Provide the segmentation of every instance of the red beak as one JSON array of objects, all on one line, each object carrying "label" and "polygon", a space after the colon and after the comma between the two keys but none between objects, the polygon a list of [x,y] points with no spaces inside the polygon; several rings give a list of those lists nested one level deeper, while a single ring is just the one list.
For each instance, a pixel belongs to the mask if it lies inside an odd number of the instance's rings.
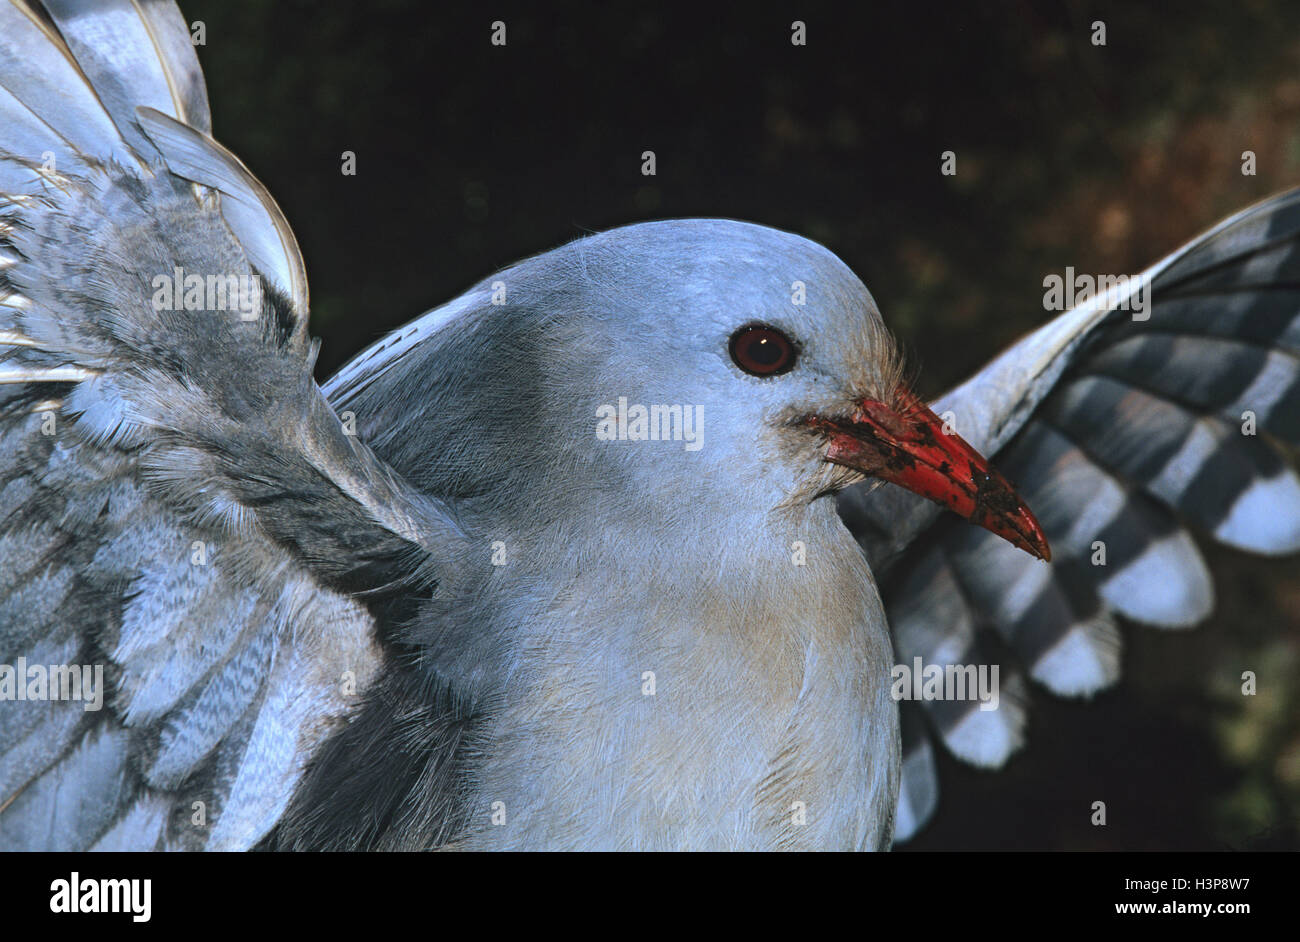
[{"label": "red beak", "polygon": [[987,460],[954,432],[945,431],[943,421],[910,391],[900,390],[898,410],[876,400],[862,400],[852,420],[829,420],[815,415],[808,421],[826,434],[828,442],[827,460],[893,483],[936,502],[1041,559],[1050,560],[1051,550],[1035,517],[1003,475],[989,467]]}]

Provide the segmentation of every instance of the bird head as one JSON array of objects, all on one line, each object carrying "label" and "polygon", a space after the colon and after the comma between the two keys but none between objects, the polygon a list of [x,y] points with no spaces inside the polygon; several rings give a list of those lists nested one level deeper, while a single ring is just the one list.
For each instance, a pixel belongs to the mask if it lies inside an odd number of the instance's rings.
[{"label": "bird head", "polygon": [[590,388],[611,420],[606,431],[631,432],[617,402],[646,406],[646,434],[657,432],[653,406],[695,408],[696,455],[660,440],[647,462],[676,487],[678,476],[668,471],[697,459],[712,481],[739,480],[752,500],[762,495],[765,481],[778,504],[815,500],[866,478],[892,483],[932,500],[1044,559],[1051,555],[1038,523],[1008,481],[913,393],[905,380],[902,359],[868,289],[836,255],[812,241],[765,227],[723,220],[684,220],[631,226],[580,245],[594,299],[607,297],[617,314],[602,333],[608,356]]}]

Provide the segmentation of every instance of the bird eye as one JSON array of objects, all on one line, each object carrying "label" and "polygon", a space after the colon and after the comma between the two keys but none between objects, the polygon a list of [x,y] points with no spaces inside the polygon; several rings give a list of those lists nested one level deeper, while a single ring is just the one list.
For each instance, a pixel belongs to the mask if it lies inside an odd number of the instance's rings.
[{"label": "bird eye", "polygon": [[744,371],[752,375],[764,377],[786,373],[794,367],[797,355],[794,343],[781,331],[767,325],[750,325],[741,328],[732,335],[729,346],[732,359]]}]

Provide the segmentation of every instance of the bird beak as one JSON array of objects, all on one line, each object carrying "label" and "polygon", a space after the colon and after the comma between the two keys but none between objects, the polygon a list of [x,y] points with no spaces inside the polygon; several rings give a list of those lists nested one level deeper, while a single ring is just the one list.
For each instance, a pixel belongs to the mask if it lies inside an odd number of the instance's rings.
[{"label": "bird beak", "polygon": [[895,408],[878,401],[863,399],[851,420],[812,417],[807,421],[827,435],[827,460],[898,485],[938,503],[1044,561],[1051,558],[1051,550],[1037,520],[1007,480],[989,466],[985,458],[952,430],[946,429],[942,420],[909,390],[902,389]]}]

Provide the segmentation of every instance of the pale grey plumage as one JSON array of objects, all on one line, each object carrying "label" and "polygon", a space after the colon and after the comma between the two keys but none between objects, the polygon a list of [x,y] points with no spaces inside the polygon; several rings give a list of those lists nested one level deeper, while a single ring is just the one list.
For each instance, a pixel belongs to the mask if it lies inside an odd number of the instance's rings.
[{"label": "pale grey plumage", "polygon": [[[1,211],[5,246],[16,262],[4,270],[3,326],[12,340],[4,350],[4,544],[20,559],[3,578],[5,663],[96,663],[107,668],[108,709],[67,719],[80,705],[6,702],[0,843],[9,846],[88,846],[103,838],[136,846],[247,847],[265,834],[286,807],[306,756],[347,709],[350,684],[365,685],[378,666],[370,612],[350,596],[359,552],[369,559],[410,558],[407,574],[417,585],[433,577],[420,544],[455,548],[455,529],[430,499],[411,494],[342,429],[309,377],[313,350],[305,335],[305,296],[274,276],[302,268],[296,257],[273,266],[252,321],[236,312],[158,308],[152,279],[177,269],[253,278],[239,234],[279,219],[273,203],[231,225],[210,194],[199,192],[153,157],[130,102],[135,93],[206,125],[206,104],[194,54],[114,84],[112,61],[74,56],[53,29],[65,30],[74,46],[134,12],[143,26],[113,51],[134,59],[171,55],[178,43],[154,43],[144,24],[176,26],[179,16],[148,4],[53,4],[51,23],[27,4],[2,4],[6,57],[4,118],[32,131],[3,141],[7,204]],[[181,94],[146,95],[134,82],[172,74],[188,67]],[[81,137],[62,135],[62,115],[93,111],[112,121],[71,126]],[[238,183],[241,168],[213,143],[205,159]],[[33,58],[58,64],[42,77],[26,71]],[[187,826],[199,802],[205,827]]]},{"label": "pale grey plumage", "polygon": [[[1250,210],[1155,267],[1155,325],[1188,335],[1168,344],[1100,308],[1078,308],[1046,326],[940,402],[972,444],[1005,458],[1060,552],[1048,567],[894,487],[871,488],[824,460],[823,443],[796,420],[894,394],[901,365],[866,287],[828,250],[790,234],[721,219],[647,223],[581,240],[503,271],[361,354],[320,391],[311,380],[305,272],[291,230],[261,184],[211,138],[203,81],[174,4],[150,1],[7,3],[0,12],[0,663],[100,663],[108,668],[108,708],[94,715],[71,703],[0,702],[0,847],[877,848],[918,828],[938,799],[931,747],[918,714],[900,715],[888,692],[893,659],[980,660],[982,625],[1000,629],[1034,679],[1065,695],[1090,693],[1116,677],[1116,614],[1170,626],[1202,618],[1212,594],[1196,548],[1170,511],[1190,516],[1233,545],[1270,553],[1297,548],[1294,476],[1263,443],[1226,437],[1223,418],[1256,403],[1264,431],[1294,440],[1297,305],[1269,291],[1294,265],[1296,195]],[[967,760],[996,766],[1021,742],[1023,686],[1011,679],[995,712],[950,705],[929,717],[950,749]],[[702,408],[702,443],[605,441],[595,435],[599,407],[621,400]],[[253,320],[228,310],[158,310],[152,278],[176,270],[254,277],[261,290]],[[799,368],[774,380],[744,375],[727,355],[728,336],[754,320],[778,326],[801,343]],[[1150,387],[1140,410],[1120,416],[1114,389],[1140,373]],[[1113,544],[1113,568],[1101,574],[1079,560],[1099,533]],[[1232,292],[1226,328],[1196,306],[1206,291]],[[1097,414],[1148,449],[1093,442]],[[1201,475],[1213,475],[1228,503],[1207,498]],[[1282,525],[1255,510],[1262,486]],[[1167,586],[1163,596],[1131,591],[1134,580]]]}]

